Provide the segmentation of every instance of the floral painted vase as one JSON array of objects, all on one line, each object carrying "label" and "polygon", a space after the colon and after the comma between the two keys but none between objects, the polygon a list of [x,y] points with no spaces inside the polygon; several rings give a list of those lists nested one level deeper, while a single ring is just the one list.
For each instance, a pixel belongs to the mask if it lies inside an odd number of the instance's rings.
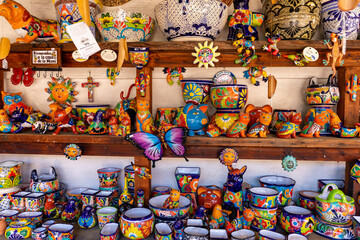
[{"label": "floral painted vase", "polygon": [[282,210],[280,218],[280,223],[282,228],[289,233],[296,233],[301,234],[306,236],[307,235],[311,234],[315,225],[315,221],[314,216],[310,210],[301,207],[295,206],[287,206]]},{"label": "floral painted vase", "polygon": [[0,162],[0,188],[8,188],[18,186],[21,182],[21,175],[20,166],[24,164],[23,162],[10,161]]},{"label": "floral painted vase", "polygon": [[263,7],[265,15],[265,28],[267,33],[268,31],[271,35],[275,35],[278,31],[282,39],[291,40],[299,39],[297,40],[310,40],[314,35],[320,22],[320,14],[321,4],[320,0],[278,0],[274,5],[271,0],[263,0]]},{"label": "floral painted vase", "polygon": [[114,187],[118,186],[118,179],[119,173],[121,169],[119,168],[110,167],[108,168],[97,169],[100,185],[100,187]]},{"label": "floral painted vase", "polygon": [[200,176],[200,168],[196,167],[177,167],[175,171],[175,177],[177,181],[178,186],[180,190],[180,192],[185,193],[195,193],[197,189]]},{"label": "floral painted vase", "polygon": [[146,238],[152,233],[154,226],[154,216],[152,212],[148,209],[142,208],[134,208],[125,212],[122,216],[120,221],[120,225],[121,231],[124,236],[129,239],[142,239]]},{"label": "floral painted vase", "polygon": [[321,14],[325,39],[330,39],[331,33],[335,33],[340,36],[344,37],[348,40],[356,40],[358,36],[360,23],[360,8],[359,6],[352,10],[348,11],[341,11],[338,7],[338,1],[334,0],[323,0],[321,6]]},{"label": "floral painted vase", "polygon": [[210,98],[209,95],[210,91],[210,87],[213,85],[213,81],[209,80],[205,80],[185,79],[187,80],[182,80],[180,81],[182,90],[182,95],[185,102],[186,103],[192,103],[196,105],[203,104],[207,104]]},{"label": "floral painted vase", "polygon": [[18,240],[28,238],[31,236],[32,229],[35,229],[35,225],[30,222],[31,221],[26,220],[22,220],[20,221],[16,221],[9,224],[5,231],[5,237],[8,239],[16,239]]}]

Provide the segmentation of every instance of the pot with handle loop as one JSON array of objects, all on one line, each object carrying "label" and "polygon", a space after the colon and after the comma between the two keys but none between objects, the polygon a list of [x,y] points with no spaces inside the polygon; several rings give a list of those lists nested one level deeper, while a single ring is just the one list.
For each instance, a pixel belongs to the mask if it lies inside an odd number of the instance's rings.
[{"label": "pot with handle loop", "polygon": [[318,84],[316,77],[312,77],[309,79],[309,83],[305,93],[306,97],[306,101],[309,105],[322,106],[332,106],[337,104],[339,100],[340,95],[336,77],[332,77],[332,75],[329,75],[328,79],[326,84]]}]

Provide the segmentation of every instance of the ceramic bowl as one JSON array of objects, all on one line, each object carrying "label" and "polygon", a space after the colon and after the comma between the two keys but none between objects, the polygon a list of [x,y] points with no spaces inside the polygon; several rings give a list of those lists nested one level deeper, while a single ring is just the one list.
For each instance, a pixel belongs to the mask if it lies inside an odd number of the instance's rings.
[{"label": "ceramic bowl", "polygon": [[100,232],[100,240],[114,240],[118,239],[119,228],[119,224],[117,223],[107,223],[102,229]]},{"label": "ceramic bowl", "polygon": [[167,40],[180,41],[195,41],[214,40],[224,27],[227,21],[228,13],[228,9],[227,5],[219,1],[213,0],[198,0],[188,1],[168,0],[164,0],[154,7],[156,19],[161,31],[165,34]]},{"label": "ceramic bowl", "polygon": [[154,29],[155,21],[154,19],[144,14],[136,12],[132,12],[117,8],[117,10],[99,13],[96,17],[96,25],[98,29],[105,41],[113,41],[118,42],[120,38],[125,38],[129,42],[141,42],[148,41],[150,38]]},{"label": "ceramic bowl", "polygon": [[102,110],[105,114],[105,112],[109,107],[109,105],[104,105],[90,104],[87,104],[83,105],[76,105],[76,109],[77,115],[82,119],[80,120],[85,121],[86,115],[93,114],[94,117],[95,113],[99,110]]},{"label": "ceramic bowl", "polygon": [[60,189],[60,183],[58,179],[58,178],[47,181],[48,180],[42,180],[37,182],[33,181],[31,181],[30,186],[30,191],[33,192],[51,193],[56,191]]},{"label": "ceramic bowl", "polygon": [[55,224],[55,220],[48,220],[44,222],[43,221],[42,227],[44,227],[48,229],[51,225]]},{"label": "ceramic bowl", "polygon": [[275,189],[279,191],[279,195],[277,199],[279,206],[285,206],[289,204],[292,199],[291,200],[293,193],[293,189],[296,182],[292,179],[287,177],[271,175],[267,176],[264,176],[259,179],[261,186]]},{"label": "ceramic bowl", "polygon": [[276,216],[278,207],[272,208],[264,208],[253,206],[251,206],[254,212],[254,216],[256,217],[270,220],[274,218],[274,216]]},{"label": "ceramic bowl", "polygon": [[15,239],[17,240],[29,238],[31,235],[32,229],[36,228],[35,227],[30,221],[26,220],[22,220],[20,221],[16,221],[9,223],[9,224],[5,231],[5,237],[8,239]]},{"label": "ceramic bowl", "polygon": [[254,227],[258,229],[273,229],[277,226],[276,225],[277,220],[275,215],[271,220],[258,217],[254,217],[254,218],[251,224]]},{"label": "ceramic bowl", "polygon": [[98,218],[99,228],[102,229],[105,225],[106,224],[112,222],[116,222],[116,220],[117,212],[118,212],[117,208],[110,206],[106,206],[108,207],[103,207],[97,210],[96,213]]},{"label": "ceramic bowl", "polygon": [[[18,186],[14,186],[16,187],[6,188],[0,189],[0,210],[3,210],[10,209],[12,205],[13,206],[13,196],[20,191],[20,187]],[[15,203],[16,205],[16,202]]]},{"label": "ceramic bowl", "polygon": [[188,212],[191,204],[189,199],[185,197],[181,196],[180,196],[178,208],[170,209],[163,208],[163,204],[165,201],[170,195],[159,195],[161,196],[154,197],[149,200],[149,208],[154,212],[155,216],[165,219],[175,219],[182,216],[186,215]]},{"label": "ceramic bowl", "polygon": [[152,196],[154,197],[162,195],[169,195],[170,193],[170,189],[171,191],[170,187],[166,186],[156,186],[158,187],[154,187],[152,192]]},{"label": "ceramic bowl", "polygon": [[127,238],[134,239],[142,239],[147,237],[152,233],[154,226],[154,216],[152,212],[148,209],[144,208],[135,208],[128,210],[122,215],[120,223],[120,226],[122,234]]},{"label": "ceramic bowl", "polygon": [[60,201],[62,196],[64,196],[66,188],[66,185],[64,183],[60,182],[59,187],[59,189],[55,191],[48,193],[46,193],[46,196],[49,197],[53,198],[55,202],[56,202]]},{"label": "ceramic bowl", "polygon": [[21,183],[21,173],[20,166],[24,164],[23,162],[19,161],[5,161],[0,163],[0,189],[3,188],[9,188],[17,186]]},{"label": "ceramic bowl", "polygon": [[0,217],[4,217],[7,223],[9,223],[13,222],[17,220],[17,216],[19,213],[19,211],[15,210],[4,210],[0,211]]},{"label": "ceramic bowl", "polygon": [[287,238],[287,240],[305,240],[309,239],[307,237],[300,234],[292,233],[293,234],[289,234]]},{"label": "ceramic bowl", "polygon": [[296,233],[304,235],[308,235],[312,233],[315,223],[314,216],[310,210],[301,207],[295,206],[285,206],[281,213],[280,220],[280,224],[283,229],[289,233]]},{"label": "ceramic bowl", "polygon": [[100,184],[100,187],[114,187],[118,186],[118,177],[121,170],[120,168],[110,167],[106,168],[98,169],[97,171],[98,175]]},{"label": "ceramic bowl", "polygon": [[62,240],[66,239],[73,240],[74,238],[74,228],[72,225],[68,224],[65,224],[58,223],[51,225],[48,229],[48,233],[49,239],[56,240]]},{"label": "ceramic bowl", "polygon": [[208,240],[209,238],[209,230],[205,229],[206,228],[194,227],[186,227],[184,230],[184,236],[183,240]]},{"label": "ceramic bowl", "polygon": [[319,235],[323,237],[335,240],[354,239],[356,239],[355,233],[352,222],[345,224],[332,224],[324,221],[317,217],[316,216],[315,223],[314,232]]},{"label": "ceramic bowl", "polygon": [[82,195],[80,194],[84,191],[89,189],[90,188],[82,187],[78,187],[80,188],[75,188],[67,190],[67,192],[66,192],[69,199],[69,200],[73,199],[77,202],[80,203],[81,201]]},{"label": "ceramic bowl", "polygon": [[175,177],[179,188],[182,193],[195,193],[197,189],[200,176],[200,168],[198,167],[177,167],[175,171]]},{"label": "ceramic bowl", "polygon": [[307,191],[301,191],[299,192],[298,205],[304,208],[308,209],[312,211],[314,211],[316,207],[316,202],[315,197],[319,195],[319,193],[314,191],[309,191],[305,190]]},{"label": "ceramic bowl", "polygon": [[164,223],[157,223],[155,226],[155,240],[159,240],[172,239],[172,229],[168,224]]},{"label": "ceramic bowl", "polygon": [[285,240],[286,238],[285,236],[279,233],[268,230],[262,230],[260,231],[259,232],[259,239],[262,240]]},{"label": "ceramic bowl", "polygon": [[20,221],[24,219],[26,219],[35,224],[36,227],[40,227],[42,225],[43,219],[43,213],[41,212],[21,212],[23,213],[19,213],[17,216],[19,220]]},{"label": "ceramic bowl", "polygon": [[184,80],[180,80],[181,86],[183,99],[187,105],[187,103],[192,103],[196,105],[203,104],[207,104],[209,100],[210,87],[214,84],[212,80],[201,80],[191,79],[188,79]]},{"label": "ceramic bowl", "polygon": [[263,208],[268,208],[266,209],[275,208],[277,205],[277,198],[279,194],[280,193],[276,190],[271,188],[263,187],[254,187],[249,189],[249,200],[252,206]]},{"label": "ceramic bowl", "polygon": [[228,85],[220,85],[212,86],[210,89],[210,98],[212,103],[215,108],[220,109],[239,109],[243,108],[246,104],[247,100],[248,90],[246,85],[237,84],[230,84]]},{"label": "ceramic bowl", "polygon": [[228,235],[225,229],[210,229],[210,240],[215,240],[226,239],[226,240],[228,239]]},{"label": "ceramic bowl", "polygon": [[255,240],[255,234],[252,230],[246,229],[242,229],[235,231],[231,233],[231,240]]}]

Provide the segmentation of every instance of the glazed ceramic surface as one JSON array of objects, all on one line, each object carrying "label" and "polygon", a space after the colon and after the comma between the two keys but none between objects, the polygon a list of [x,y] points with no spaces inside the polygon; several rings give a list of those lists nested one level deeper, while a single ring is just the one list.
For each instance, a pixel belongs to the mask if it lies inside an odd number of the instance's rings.
[{"label": "glazed ceramic surface", "polygon": [[357,180],[360,176],[360,160],[358,159],[351,169],[350,174],[352,179]]},{"label": "glazed ceramic surface", "polygon": [[284,240],[286,239],[285,236],[279,233],[267,230],[262,230],[260,231],[259,232],[259,239],[262,240]]},{"label": "glazed ceramic surface", "polygon": [[255,240],[255,233],[251,230],[245,229],[242,229],[235,231],[231,233],[231,240]]},{"label": "glazed ceramic surface", "polygon": [[97,208],[100,208],[108,206],[112,203],[112,192],[110,191],[99,191],[95,196]]},{"label": "glazed ceramic surface", "polygon": [[262,208],[273,208],[277,206],[277,199],[279,192],[276,190],[271,188],[263,187],[254,187],[249,190],[250,195],[249,196],[251,205]]},{"label": "glazed ceramic surface", "polygon": [[140,69],[148,63],[149,59],[149,48],[147,47],[130,47],[128,48],[129,52],[129,55],[131,63],[138,69]]},{"label": "glazed ceramic surface", "polygon": [[[358,36],[359,31],[360,15],[360,10],[359,6],[352,10],[348,11],[342,11],[338,8],[337,1],[331,0],[322,1],[321,8],[321,14],[324,33],[326,39],[330,39],[331,33],[335,33],[340,36],[344,37],[345,35],[347,40],[356,40]],[[345,25],[345,29],[343,28]]]},{"label": "glazed ceramic surface", "polygon": [[356,235],[356,239],[359,240],[360,238],[360,217],[358,216],[353,216],[353,224],[355,235]]},{"label": "glazed ceramic surface", "polygon": [[157,223],[155,226],[155,240],[169,240],[173,239],[172,236],[172,232],[173,232],[169,225],[165,223]]},{"label": "glazed ceramic surface", "polygon": [[48,232],[48,239],[51,240],[73,240],[74,238],[74,228],[72,225],[68,224],[64,224],[58,223],[59,224],[54,224],[49,227]]},{"label": "glazed ceramic surface", "polygon": [[305,240],[309,239],[307,237],[300,234],[292,233],[293,234],[289,234],[287,240]]},{"label": "glazed ceramic surface", "polygon": [[166,186],[157,186],[159,187],[154,187],[152,192],[152,196],[154,197],[162,195],[169,195],[170,193],[170,189],[171,191],[170,187]]},{"label": "glazed ceramic surface", "polygon": [[[342,179],[319,179],[318,182],[318,191],[319,193],[323,192],[324,189],[326,185],[331,184],[331,183],[336,185],[337,189],[344,191],[345,185],[345,181]],[[330,186],[329,189],[330,190],[335,189]]]},{"label": "glazed ceramic surface", "polygon": [[155,6],[155,13],[156,19],[161,31],[163,32],[168,40],[180,41],[193,40],[191,41],[204,40],[214,40],[226,24],[228,15],[228,9],[227,5],[221,2],[214,0],[207,1],[205,0],[182,1],[176,0],[165,0]]},{"label": "glazed ceramic surface", "polygon": [[81,193],[82,197],[81,200],[83,205],[83,209],[86,205],[94,206],[96,204],[96,200],[95,196],[99,191],[100,190],[87,189]]},{"label": "glazed ceramic surface", "polygon": [[59,189],[54,191],[49,192],[45,194],[48,197],[50,197],[54,199],[55,203],[56,203],[62,200],[62,196],[63,197],[65,193],[66,185],[64,183],[60,182],[59,185]]},{"label": "glazed ceramic surface", "polygon": [[305,40],[310,40],[314,35],[320,22],[320,14],[321,4],[320,0],[299,0],[295,1],[287,0],[280,0],[273,4],[271,0],[263,0],[263,9],[265,13],[265,27],[266,31],[274,35],[278,32],[282,39],[286,39],[288,40],[292,39]]},{"label": "glazed ceramic surface", "polygon": [[259,179],[261,186],[276,189],[279,193],[279,195],[277,199],[279,206],[285,206],[289,204],[292,199],[293,192],[293,188],[296,182],[292,179],[287,177],[271,175],[267,176],[264,176]]},{"label": "glazed ceramic surface", "polygon": [[177,108],[174,108],[167,107],[163,108],[157,108],[155,120],[155,127],[158,128],[163,125],[168,124],[173,124],[174,119],[177,113]]},{"label": "glazed ceramic surface", "polygon": [[11,222],[7,228],[6,227],[5,236],[8,239],[17,239],[17,240],[29,238],[31,235],[32,229],[36,228],[35,227],[30,221],[26,220],[21,220],[23,221],[19,221]]},{"label": "glazed ceramic surface", "polygon": [[119,168],[110,167],[108,168],[104,168],[97,170],[100,184],[101,187],[114,187],[118,186],[118,180],[119,172],[122,170]]},{"label": "glazed ceramic surface", "polygon": [[114,41],[118,42],[120,38],[125,38],[129,42],[141,42],[148,41],[151,36],[154,29],[155,21],[154,19],[144,14],[140,13],[127,11],[119,8],[117,10],[99,13],[96,17],[96,25],[105,41]]},{"label": "glazed ceramic surface", "polygon": [[165,201],[170,195],[162,195],[160,196],[154,197],[149,200],[149,207],[153,212],[156,216],[165,219],[175,219],[178,217],[184,216],[188,213],[190,206],[190,201],[187,197],[180,196],[179,203],[178,207],[173,209],[167,209],[163,208],[163,204]]},{"label": "glazed ceramic surface", "polygon": [[0,163],[0,189],[3,188],[9,188],[17,186],[21,183],[21,175],[20,166],[24,164],[23,162],[17,161],[6,161]]},{"label": "glazed ceramic surface", "polygon": [[247,99],[248,90],[246,85],[233,85],[229,84],[231,85],[222,85],[212,86],[210,90],[210,95],[211,101],[214,107],[218,109],[240,109],[245,106]]},{"label": "glazed ceramic surface", "polygon": [[344,224],[340,225],[338,224],[332,224],[324,221],[317,217],[316,216],[314,232],[324,237],[335,240],[352,239],[356,239],[355,236],[355,232],[352,223]]},{"label": "glazed ceramic surface", "polygon": [[119,228],[119,224],[117,223],[107,223],[102,229],[100,232],[100,240],[118,240]]},{"label": "glazed ceramic surface", "polygon": [[228,239],[228,235],[225,229],[210,229],[210,240],[214,240],[225,239],[227,240]]},{"label": "glazed ceramic surface", "polygon": [[315,222],[314,216],[310,210],[301,207],[295,206],[287,206],[282,210],[280,218],[280,223],[282,228],[289,233],[296,233],[304,235],[308,235],[312,233],[314,228]]},{"label": "glazed ceramic surface", "polygon": [[1,211],[0,212],[0,216],[5,218],[6,222],[9,223],[16,221],[18,220],[17,216],[19,212],[18,210],[3,210]]},{"label": "glazed ceramic surface", "polygon": [[48,240],[48,233],[46,228],[44,227],[40,227],[35,229],[32,231],[31,237],[35,240]]},{"label": "glazed ceramic surface", "polygon": [[91,116],[95,116],[95,113],[99,110],[103,111],[105,114],[105,112],[109,107],[109,105],[104,105],[90,104],[87,104],[83,105],[76,105],[76,110],[78,117],[80,117],[82,121],[86,121],[86,116],[93,115]]},{"label": "glazed ceramic surface", "polygon": [[82,195],[80,194],[84,191],[89,189],[90,188],[81,187],[83,188],[79,188],[69,189],[67,192],[67,193],[69,200],[74,199],[76,202],[80,203],[81,201]]},{"label": "glazed ceramic surface", "polygon": [[273,219],[276,215],[277,211],[277,207],[273,208],[264,208],[253,206],[251,206],[254,212],[254,216],[258,218],[261,218],[269,220]]},{"label": "glazed ceramic surface", "polygon": [[317,79],[313,76],[309,81],[309,83],[305,93],[306,97],[306,100],[309,105],[318,106],[333,106],[337,104],[339,100],[340,96],[339,87],[338,89],[336,78],[332,79],[331,74],[326,84],[321,84],[317,83]]},{"label": "glazed ceramic surface", "polygon": [[[20,191],[20,187],[19,186],[15,186],[15,187],[0,189],[0,210],[4,210],[12,208],[13,210],[14,205],[12,199],[13,201],[13,196],[19,192]],[[25,207],[23,203],[23,209],[16,209],[16,207],[15,206],[15,210],[24,210]],[[16,202],[15,203],[16,205]]]},{"label": "glazed ceramic surface", "polygon": [[26,211],[30,211],[34,212],[41,211],[44,209],[45,199],[45,193],[32,193],[30,194],[25,196],[25,207]]},{"label": "glazed ceramic surface", "polygon": [[206,228],[192,227],[186,227],[184,230],[184,240],[194,240],[192,239],[201,240],[208,240],[209,238],[209,230],[205,229]]},{"label": "glazed ceramic surface", "polygon": [[135,173],[132,165],[129,165],[124,168],[125,177],[125,181],[127,181],[127,184],[129,192],[132,193],[135,191]]},{"label": "glazed ceramic surface", "polygon": [[147,237],[152,233],[154,226],[154,216],[152,212],[148,209],[142,208],[134,208],[127,211],[122,215],[120,223],[120,226],[122,234],[127,238],[132,239],[142,239]]},{"label": "glazed ceramic surface", "polygon": [[201,104],[207,104],[209,100],[210,87],[213,85],[213,81],[209,80],[205,80],[187,79],[186,80],[182,80],[180,81],[181,85],[183,100],[184,98],[185,103],[192,103],[196,105]]},{"label": "glazed ceramic surface", "polygon": [[271,230],[275,228],[276,226],[277,220],[275,216],[271,219],[266,219],[258,217],[254,217],[253,222],[252,220],[251,225],[253,228],[260,229],[266,229]]},{"label": "glazed ceramic surface", "polygon": [[316,202],[315,197],[319,195],[319,193],[318,192],[310,191],[300,191],[299,194],[298,205],[304,208],[308,209],[312,211],[315,210],[316,206]]},{"label": "glazed ceramic surface", "polygon": [[22,212],[17,215],[19,221],[24,220],[22,219],[28,220],[34,224],[35,224],[36,227],[40,227],[42,225],[43,219],[43,213],[41,212]]},{"label": "glazed ceramic surface", "polygon": [[177,167],[175,171],[175,177],[179,188],[182,193],[195,193],[198,187],[198,183],[200,176],[200,168],[196,167]]},{"label": "glazed ceramic surface", "polygon": [[45,221],[42,225],[42,227],[44,227],[48,229],[51,225],[55,224],[55,220],[49,220]]},{"label": "glazed ceramic surface", "polygon": [[101,230],[105,225],[105,224],[113,222],[116,222],[117,210],[117,208],[109,206],[107,207],[103,207],[97,210],[97,214],[99,227]]},{"label": "glazed ceramic surface", "polygon": [[275,109],[274,109],[272,117],[272,121],[269,128],[272,133],[276,133],[280,127],[281,124],[285,122],[278,117],[281,115],[281,117],[285,118],[285,120],[290,121],[291,116],[296,113],[296,110]]}]

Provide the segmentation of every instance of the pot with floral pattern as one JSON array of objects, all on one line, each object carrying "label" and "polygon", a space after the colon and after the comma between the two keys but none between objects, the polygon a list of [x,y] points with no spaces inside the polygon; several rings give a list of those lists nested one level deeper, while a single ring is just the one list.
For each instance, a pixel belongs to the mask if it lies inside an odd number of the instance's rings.
[{"label": "pot with floral pattern", "polygon": [[30,211],[34,212],[43,211],[45,202],[45,193],[32,193],[25,196],[25,207],[26,211]]},{"label": "pot with floral pattern", "polygon": [[69,224],[64,224],[58,223],[51,225],[48,229],[48,240],[73,240],[74,238],[74,228],[73,226]]},{"label": "pot with floral pattern", "polygon": [[107,206],[99,209],[98,209],[96,213],[97,213],[99,228],[102,229],[105,225],[106,224],[112,222],[116,222],[117,210],[117,208],[111,206]]},{"label": "pot with floral pattern", "polygon": [[4,210],[0,211],[0,217],[6,218],[5,219],[8,224],[12,222],[17,221],[17,216],[19,213],[19,211],[17,210]]},{"label": "pot with floral pattern", "polygon": [[207,104],[209,100],[210,87],[214,84],[212,80],[204,80],[190,79],[180,80],[182,91],[182,95],[185,102],[186,103],[192,103],[196,105],[203,104]]},{"label": "pot with floral pattern", "polygon": [[129,55],[131,63],[138,69],[141,69],[148,63],[149,59],[149,48],[147,47],[129,47],[128,52],[129,50]]},{"label": "pot with floral pattern", "polygon": [[17,215],[17,217],[19,221],[24,220],[28,220],[34,224],[35,224],[36,227],[40,227],[42,225],[43,219],[43,213],[41,212],[22,212]]},{"label": "pot with floral pattern", "polygon": [[15,239],[17,240],[29,238],[31,235],[32,230],[35,229],[35,225],[29,221],[27,220],[23,220],[19,221],[11,222],[5,231],[5,237],[8,239]]},{"label": "pot with floral pattern", "polygon": [[252,206],[269,209],[272,208],[277,207],[277,198],[279,194],[279,192],[275,189],[264,187],[254,187],[249,189],[249,200]]},{"label": "pot with floral pattern", "polygon": [[292,179],[287,177],[272,175],[268,175],[270,176],[264,176],[259,179],[261,186],[275,189],[279,191],[279,195],[277,199],[278,201],[279,206],[285,206],[289,204],[292,201],[293,189],[296,182]]},{"label": "pot with floral pattern", "polygon": [[18,186],[21,182],[21,175],[20,166],[24,164],[23,162],[19,161],[6,161],[0,163],[0,188],[8,188]]},{"label": "pot with floral pattern", "polygon": [[120,168],[110,167],[106,168],[99,169],[97,170],[100,184],[100,187],[114,187],[118,186],[118,177],[121,170]]},{"label": "pot with floral pattern", "polygon": [[154,216],[152,212],[148,209],[144,208],[132,208],[134,209],[127,210],[122,216],[120,222],[120,226],[122,234],[127,238],[132,239],[142,239],[146,238],[152,233],[154,226]]},{"label": "pot with floral pattern", "polygon": [[100,240],[118,240],[119,230],[119,224],[117,223],[108,223],[107,222],[100,232]]},{"label": "pot with floral pattern", "polygon": [[260,229],[264,229],[273,230],[276,226],[277,220],[275,215],[272,219],[267,219],[255,216],[251,224],[251,228],[257,231]]},{"label": "pot with floral pattern", "polygon": [[195,193],[198,187],[198,184],[200,176],[200,168],[198,167],[177,167],[175,171],[175,177],[179,188],[181,193]]},{"label": "pot with floral pattern", "polygon": [[179,204],[177,208],[170,209],[168,208],[164,208],[163,205],[165,201],[170,195],[162,195],[151,198],[149,201],[149,207],[158,219],[159,218],[160,218],[164,220],[176,220],[177,218],[181,218],[185,216],[186,216],[189,211],[191,204],[190,200],[184,196],[180,196],[179,200]]},{"label": "pot with floral pattern", "polygon": [[310,210],[301,207],[295,206],[286,206],[282,211],[280,217],[280,223],[282,228],[289,233],[296,233],[304,235],[308,235],[312,233],[314,228],[315,222],[314,216]]},{"label": "pot with floral pattern", "polygon": [[316,207],[316,202],[315,197],[319,195],[319,193],[314,191],[309,191],[305,190],[307,191],[301,191],[299,192],[298,205],[304,208],[308,209],[312,211],[314,211]]},{"label": "pot with floral pattern", "polygon": [[335,240],[356,239],[356,234],[358,239],[359,239],[359,235],[357,235],[357,230],[356,223],[355,224],[355,229],[354,231],[354,226],[352,222],[350,222],[346,224],[332,224],[322,220],[318,217],[316,217],[315,221],[315,225],[314,232],[320,236],[334,240]]}]

